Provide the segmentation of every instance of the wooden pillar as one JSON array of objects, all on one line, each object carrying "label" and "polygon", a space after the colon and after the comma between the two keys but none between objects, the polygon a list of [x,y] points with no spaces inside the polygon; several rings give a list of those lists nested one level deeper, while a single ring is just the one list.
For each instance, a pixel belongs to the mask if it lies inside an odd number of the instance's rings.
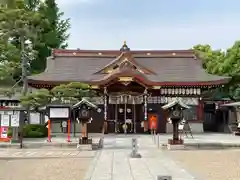
[{"label": "wooden pillar", "polygon": [[133,97],[133,117],[134,129],[134,133],[136,133],[136,108],[135,101],[135,97]]},{"label": "wooden pillar", "polygon": [[118,131],[118,97],[116,97],[115,106],[115,133],[119,132]]},{"label": "wooden pillar", "polygon": [[82,123],[82,138],[87,138],[87,124],[84,120]]},{"label": "wooden pillar", "polygon": [[201,123],[204,119],[204,104],[202,99],[200,97],[198,101],[197,112],[197,121],[201,121]]}]

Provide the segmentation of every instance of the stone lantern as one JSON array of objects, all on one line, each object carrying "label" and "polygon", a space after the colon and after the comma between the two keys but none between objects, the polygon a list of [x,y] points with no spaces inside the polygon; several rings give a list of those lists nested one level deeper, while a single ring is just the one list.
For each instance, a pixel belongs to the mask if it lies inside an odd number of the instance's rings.
[{"label": "stone lantern", "polygon": [[97,110],[98,107],[94,104],[88,101],[88,100],[84,98],[79,102],[77,103],[72,107],[74,115],[75,118],[78,119],[81,124],[82,128],[82,133],[80,138],[79,139],[79,144],[92,144],[92,139],[89,139],[88,137],[87,124],[92,122],[91,121],[93,120],[91,116],[91,114],[93,110]]},{"label": "stone lantern", "polygon": [[179,123],[182,119],[183,117],[183,110],[185,109],[189,109],[190,107],[185,104],[181,99],[182,98],[176,98],[175,100],[163,106],[162,109],[167,110],[173,126],[173,138],[168,140],[168,144],[173,145],[179,145],[183,144],[183,140],[179,137],[179,133],[178,129]]}]

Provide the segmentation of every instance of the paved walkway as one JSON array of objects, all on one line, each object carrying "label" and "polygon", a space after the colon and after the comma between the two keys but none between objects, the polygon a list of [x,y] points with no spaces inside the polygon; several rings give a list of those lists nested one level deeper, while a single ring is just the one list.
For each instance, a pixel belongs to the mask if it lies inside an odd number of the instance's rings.
[{"label": "paved walkway", "polygon": [[94,151],[83,151],[64,149],[49,149],[45,150],[33,149],[0,149],[0,160],[7,159],[13,159],[22,158],[26,159],[27,158],[40,158],[44,157],[49,158],[93,158],[97,153]]},{"label": "paved walkway", "polygon": [[174,161],[167,157],[164,153],[157,149],[155,144],[153,142],[151,136],[139,136],[139,151],[143,158],[135,159],[129,157],[131,150],[131,140],[132,136],[120,137],[122,136],[109,137],[105,137],[104,148],[99,154],[96,158],[85,179],[86,180],[150,180],[156,180],[158,175],[171,175],[173,178],[173,180],[193,180],[197,178],[195,178],[183,169],[177,165]]},{"label": "paved walkway", "polygon": [[83,180],[87,170],[92,160],[96,153],[92,151],[64,150],[44,150],[34,149],[28,150],[18,149],[2,149],[0,152],[0,180]]}]

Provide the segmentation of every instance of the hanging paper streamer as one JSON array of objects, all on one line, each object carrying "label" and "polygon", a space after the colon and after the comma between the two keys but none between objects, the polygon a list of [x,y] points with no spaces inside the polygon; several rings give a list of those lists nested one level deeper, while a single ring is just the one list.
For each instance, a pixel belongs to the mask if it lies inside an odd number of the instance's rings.
[{"label": "hanging paper streamer", "polygon": [[105,86],[104,91],[104,119],[106,122],[107,118],[107,90]]},{"label": "hanging paper streamer", "polygon": [[144,94],[144,120],[147,120],[147,89],[145,89]]}]

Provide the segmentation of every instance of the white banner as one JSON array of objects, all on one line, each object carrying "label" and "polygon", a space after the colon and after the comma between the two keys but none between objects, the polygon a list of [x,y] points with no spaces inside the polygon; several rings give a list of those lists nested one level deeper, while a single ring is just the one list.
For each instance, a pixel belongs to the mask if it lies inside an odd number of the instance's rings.
[{"label": "white banner", "polygon": [[30,113],[30,124],[40,124],[40,113]]},{"label": "white banner", "polygon": [[5,127],[3,126],[8,127],[10,123],[10,117],[11,116],[2,114],[1,117],[1,126]]},{"label": "white banner", "polygon": [[11,127],[19,127],[19,123],[20,119],[18,114],[13,114],[15,115],[11,115]]}]

